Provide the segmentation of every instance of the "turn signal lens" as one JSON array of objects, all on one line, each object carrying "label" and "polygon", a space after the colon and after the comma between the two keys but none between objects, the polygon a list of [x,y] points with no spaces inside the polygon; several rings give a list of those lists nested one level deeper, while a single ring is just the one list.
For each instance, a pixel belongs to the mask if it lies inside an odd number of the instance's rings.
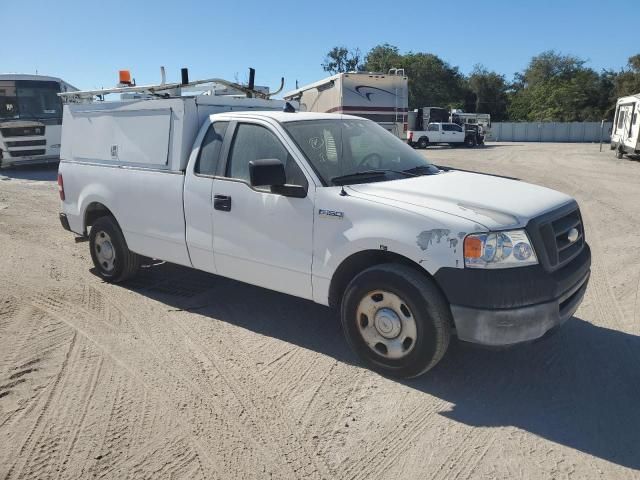
[{"label": "turn signal lens", "polygon": [[467,258],[480,258],[482,255],[482,242],[479,238],[470,236],[465,238],[464,243],[464,256]]}]

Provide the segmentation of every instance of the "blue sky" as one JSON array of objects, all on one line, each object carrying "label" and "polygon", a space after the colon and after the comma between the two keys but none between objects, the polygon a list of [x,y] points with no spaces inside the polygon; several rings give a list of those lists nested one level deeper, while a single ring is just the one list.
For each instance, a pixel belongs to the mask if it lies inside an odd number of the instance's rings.
[{"label": "blue sky", "polygon": [[619,0],[612,11],[603,1],[502,1],[480,0],[392,2],[388,1],[266,1],[220,2],[195,0],[142,2],[114,0],[107,2],[65,0],[47,1],[25,0],[0,0],[2,35],[0,42],[0,72],[38,73],[58,76],[82,89],[113,86],[116,82],[118,69],[129,68],[139,84],[159,82],[159,65],[166,66],[169,80],[178,80],[181,66],[189,66],[191,79],[217,77],[245,81],[249,65],[257,69],[256,84],[276,86],[281,76],[286,78],[285,90],[294,88],[296,79],[301,85],[324,77],[321,66],[325,53],[336,44],[365,51],[378,44],[387,42],[399,47],[401,51],[423,51],[436,54],[466,74],[478,62],[511,78],[513,73],[524,68],[532,55],[551,49],[580,56],[594,69],[623,67],[629,56],[640,52],[637,29],[640,16],[640,0]]}]

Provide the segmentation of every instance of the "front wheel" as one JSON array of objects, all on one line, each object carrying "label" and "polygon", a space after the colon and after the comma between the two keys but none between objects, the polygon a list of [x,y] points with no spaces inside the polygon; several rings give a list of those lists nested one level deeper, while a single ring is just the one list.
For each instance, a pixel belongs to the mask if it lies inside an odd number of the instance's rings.
[{"label": "front wheel", "polygon": [[429,140],[427,138],[423,137],[421,138],[420,138],[417,144],[419,149],[425,149],[427,148],[429,144]]},{"label": "front wheel", "polygon": [[370,367],[385,375],[406,378],[418,376],[434,367],[446,352],[450,337],[451,314],[448,304],[433,281],[424,274],[409,266],[398,264],[384,264],[369,268],[355,277],[346,288],[341,307],[341,321],[346,338],[355,352]]},{"label": "front wheel", "polygon": [[125,239],[119,226],[113,217],[107,216],[97,219],[91,228],[89,238],[90,253],[97,273],[104,280],[113,283],[121,282],[130,278],[136,274],[140,264],[140,256],[129,250]]}]

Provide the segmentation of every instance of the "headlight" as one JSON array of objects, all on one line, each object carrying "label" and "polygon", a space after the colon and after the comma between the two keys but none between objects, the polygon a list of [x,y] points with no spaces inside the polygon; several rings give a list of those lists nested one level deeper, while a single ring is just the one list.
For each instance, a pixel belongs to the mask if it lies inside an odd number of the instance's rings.
[{"label": "headlight", "polygon": [[495,232],[468,235],[464,241],[464,255],[465,267],[472,268],[507,268],[537,264],[538,262],[535,252],[527,235],[524,230],[513,230],[515,231]]}]

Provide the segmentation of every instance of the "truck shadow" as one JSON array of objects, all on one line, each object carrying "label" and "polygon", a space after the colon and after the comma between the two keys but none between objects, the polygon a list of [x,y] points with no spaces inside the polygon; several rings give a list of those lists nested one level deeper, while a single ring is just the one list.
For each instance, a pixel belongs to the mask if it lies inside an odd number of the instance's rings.
[{"label": "truck shadow", "polygon": [[34,165],[14,166],[6,168],[0,170],[0,181],[14,179],[36,181],[51,181],[55,182],[57,179],[58,163],[51,163],[44,165]]},{"label": "truck shadow", "polygon": [[[631,469],[640,469],[640,337],[595,325],[574,316],[556,334],[540,341],[505,350],[492,350],[469,346],[453,340],[448,353],[438,366],[422,378],[398,382],[413,389],[433,395],[453,404],[452,410],[441,412],[443,416],[470,426],[485,427],[513,426],[556,443]],[[169,264],[161,264],[144,269],[141,275],[123,286],[167,305],[168,310],[187,310],[332,357],[341,362],[360,365],[343,338],[339,320],[329,309],[304,300],[189,269]]]}]

